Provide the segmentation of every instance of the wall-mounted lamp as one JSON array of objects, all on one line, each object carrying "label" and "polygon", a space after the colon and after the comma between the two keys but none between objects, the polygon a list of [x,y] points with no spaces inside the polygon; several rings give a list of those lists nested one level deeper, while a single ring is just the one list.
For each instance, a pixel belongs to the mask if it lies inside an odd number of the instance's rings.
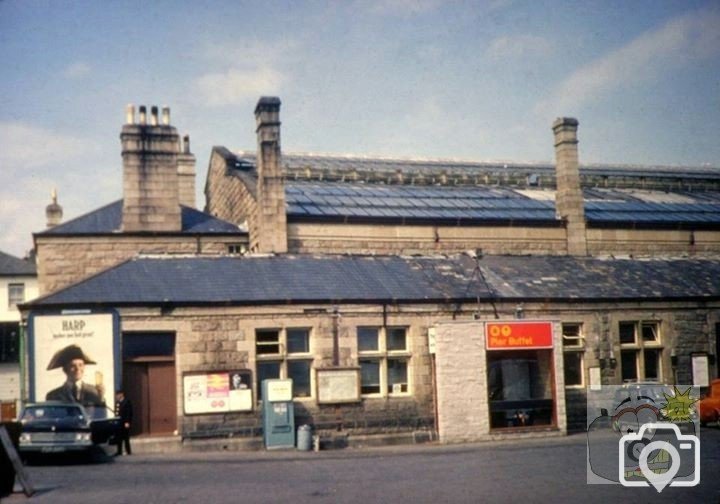
[{"label": "wall-mounted lamp", "polygon": [[678,366],[678,357],[676,353],[676,350],[673,348],[671,351],[671,358],[670,356],[671,361],[671,365],[674,369],[675,368]]},{"label": "wall-mounted lamp", "polygon": [[524,313],[524,309],[522,305],[517,305],[515,309],[515,318],[518,319],[524,319],[525,314]]},{"label": "wall-mounted lamp", "polygon": [[615,357],[615,355],[613,350],[610,351],[609,364],[611,369],[615,369],[617,365],[617,360]]}]

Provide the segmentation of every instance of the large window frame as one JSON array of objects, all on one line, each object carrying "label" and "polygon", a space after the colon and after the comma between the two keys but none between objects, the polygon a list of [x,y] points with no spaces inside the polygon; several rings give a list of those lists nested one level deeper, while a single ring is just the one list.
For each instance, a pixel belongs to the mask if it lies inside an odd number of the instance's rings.
[{"label": "large window frame", "polygon": [[620,344],[620,375],[623,382],[663,382],[663,347],[660,321],[654,320],[623,320],[618,322],[618,340]]},{"label": "large window frame", "polygon": [[25,300],[25,283],[8,283],[8,307],[12,309],[16,308],[17,304],[22,304]]},{"label": "large window frame", "polygon": [[262,400],[262,380],[271,378],[293,379],[293,399],[312,399],[314,390],[312,367],[314,359],[312,352],[312,329],[308,327],[289,327],[287,328],[259,328],[255,330],[256,370],[257,393],[258,401]]},{"label": "large window frame", "polygon": [[19,363],[20,355],[19,356],[20,338],[20,325],[16,322],[0,322],[0,364],[15,364]]},{"label": "large window frame", "polygon": [[361,369],[361,397],[389,397],[408,396],[412,395],[411,362],[412,355],[410,348],[409,328],[405,326],[358,326],[356,332],[358,355],[358,363]]},{"label": "large window frame", "polygon": [[585,388],[585,369],[584,365],[585,343],[584,327],[582,323],[575,322],[569,323],[562,323],[563,359],[564,359],[564,379],[566,388]]}]

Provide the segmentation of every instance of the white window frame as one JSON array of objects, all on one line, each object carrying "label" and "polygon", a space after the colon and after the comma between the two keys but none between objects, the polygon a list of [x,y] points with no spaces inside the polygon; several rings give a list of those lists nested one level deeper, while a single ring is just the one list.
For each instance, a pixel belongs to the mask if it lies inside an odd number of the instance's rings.
[{"label": "white window frame", "polygon": [[[563,351],[563,358],[567,355],[572,354],[575,356],[579,355],[580,373],[580,384],[568,384],[566,380],[567,376],[564,372],[565,388],[584,388],[586,383],[585,372],[585,342],[584,325],[580,322],[569,322],[561,324]],[[567,330],[571,327],[577,327],[577,336],[571,336]]]},{"label": "white window frame", "polygon": [[17,304],[23,303],[25,300],[25,283],[8,283],[8,307],[12,309],[12,308],[16,308]]},{"label": "white window frame", "polygon": [[[308,327],[289,327],[285,328],[255,328],[256,373],[258,392],[261,386],[258,370],[258,365],[265,362],[278,362],[280,365],[280,374],[279,378],[284,379],[290,378],[288,371],[288,363],[293,362],[307,362],[309,365],[308,371],[309,395],[299,396],[293,396],[294,399],[301,400],[308,400],[314,398],[315,392],[313,367],[314,357],[312,353],[312,328]],[[307,331],[307,351],[303,352],[292,352],[288,351],[288,332],[293,331]],[[258,342],[258,334],[276,332],[278,336],[277,343],[266,342],[264,343]],[[273,346],[277,345],[279,351],[272,353],[258,353],[258,348],[264,346]]]},{"label": "white window frame", "polygon": [[[361,397],[399,397],[412,395],[412,374],[411,372],[412,354],[410,350],[410,331],[408,326],[389,326],[385,327],[377,326],[356,326],[356,342],[358,345],[358,365],[361,365],[360,360],[375,361],[379,363],[380,392],[362,393],[362,382],[361,385]],[[406,380],[406,390],[393,392],[389,390],[388,367],[388,363],[395,360],[405,361],[407,379]],[[361,350],[359,346],[359,331],[363,329],[377,330],[378,344],[377,350]],[[388,333],[394,330],[404,330],[405,348],[398,350],[388,350]]]},{"label": "white window frame", "polygon": [[[617,325],[618,329],[618,339],[621,353],[619,363],[621,367],[620,372],[620,376],[623,381],[633,382],[654,381],[662,382],[664,380],[663,365],[663,349],[662,339],[661,322],[657,320],[620,320]],[[622,366],[623,364],[623,353],[627,354],[629,352],[634,352],[637,375],[635,379],[624,379]],[[659,351],[657,366],[657,378],[646,378],[646,367],[645,356],[646,350],[652,350]],[[634,336],[634,341],[626,343],[620,342],[620,327],[625,324],[633,324]],[[644,332],[643,327],[654,327],[655,340],[647,341],[643,338]]]}]

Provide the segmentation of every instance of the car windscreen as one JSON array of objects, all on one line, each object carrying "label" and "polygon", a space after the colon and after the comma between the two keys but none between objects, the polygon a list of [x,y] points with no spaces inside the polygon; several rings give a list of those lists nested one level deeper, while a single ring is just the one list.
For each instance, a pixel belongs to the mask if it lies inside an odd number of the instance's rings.
[{"label": "car windscreen", "polygon": [[49,405],[51,406],[33,407],[26,408],[21,419],[22,421],[41,420],[49,420],[67,418],[71,417],[82,418],[83,416],[83,410],[77,406],[69,405]]}]

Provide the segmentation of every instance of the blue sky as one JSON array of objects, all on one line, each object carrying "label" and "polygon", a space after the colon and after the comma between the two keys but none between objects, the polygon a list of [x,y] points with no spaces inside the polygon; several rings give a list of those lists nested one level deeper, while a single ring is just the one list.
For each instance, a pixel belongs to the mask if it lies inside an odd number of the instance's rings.
[{"label": "blue sky", "polygon": [[198,161],[198,206],[204,205],[203,188],[211,146],[220,144],[234,150],[255,148],[253,109],[260,95],[278,95],[282,100],[282,145],[284,151],[479,160],[553,161],[551,122],[560,115],[579,118],[580,162],[720,166],[720,1],[517,1],[387,0],[303,2],[241,1],[71,1],[0,0],[0,250],[22,257],[32,246],[32,233],[45,228],[44,210],[55,187],[67,220],[122,197],[122,178],[119,136],[127,103],[171,106],[173,125],[189,136]]}]

